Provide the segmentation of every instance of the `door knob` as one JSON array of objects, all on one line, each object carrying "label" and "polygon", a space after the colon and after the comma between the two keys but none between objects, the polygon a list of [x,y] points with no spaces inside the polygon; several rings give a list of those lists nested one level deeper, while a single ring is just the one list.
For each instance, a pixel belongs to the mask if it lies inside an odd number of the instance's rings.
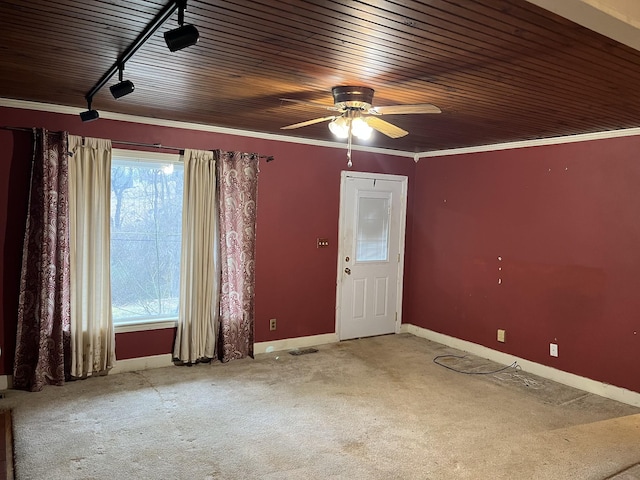
[{"label": "door knob", "polygon": [[347,275],[350,275],[351,273],[351,272],[350,268],[345,268],[345,270],[344,270]]}]

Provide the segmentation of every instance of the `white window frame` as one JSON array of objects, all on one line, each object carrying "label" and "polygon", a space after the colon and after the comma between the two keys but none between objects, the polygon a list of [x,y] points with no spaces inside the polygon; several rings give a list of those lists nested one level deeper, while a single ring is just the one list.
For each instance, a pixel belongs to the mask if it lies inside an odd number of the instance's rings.
[{"label": "white window frame", "polygon": [[[158,152],[154,152],[122,149],[112,149],[112,159],[129,161],[137,163],[149,162],[147,163],[178,164],[183,165],[183,156],[177,153],[173,154]],[[114,330],[116,334],[122,333],[163,329],[176,327],[178,319],[172,317],[155,319],[151,321],[135,320],[114,324]]]}]

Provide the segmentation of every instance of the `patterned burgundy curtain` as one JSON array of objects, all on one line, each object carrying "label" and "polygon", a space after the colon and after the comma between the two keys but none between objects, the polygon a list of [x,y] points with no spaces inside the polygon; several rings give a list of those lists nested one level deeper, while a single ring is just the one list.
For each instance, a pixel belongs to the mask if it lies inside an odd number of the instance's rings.
[{"label": "patterned burgundy curtain", "polygon": [[45,384],[62,385],[65,379],[65,352],[69,346],[70,316],[70,260],[68,218],[68,179],[67,132],[51,133],[43,129],[33,129],[34,149],[32,163],[28,213],[23,251],[13,385],[17,388],[34,391],[40,391]]},{"label": "patterned burgundy curtain", "polygon": [[254,154],[217,150],[214,152],[218,170],[219,188],[220,247],[221,271],[220,324],[218,343],[218,357],[224,362],[253,355],[254,326],[255,244],[256,222],[256,206],[258,171],[258,156]]}]

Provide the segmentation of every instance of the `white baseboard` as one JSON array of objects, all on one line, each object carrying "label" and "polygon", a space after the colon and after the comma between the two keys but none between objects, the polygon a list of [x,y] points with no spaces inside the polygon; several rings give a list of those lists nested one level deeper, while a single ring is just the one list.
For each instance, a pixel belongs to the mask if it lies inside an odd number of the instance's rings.
[{"label": "white baseboard", "polygon": [[[298,348],[302,348],[337,342],[339,337],[333,332],[332,334],[327,334],[286,339],[268,342],[262,342],[254,343],[254,354],[259,354]],[[142,357],[123,360],[117,360],[115,366],[110,370],[109,375],[127,372],[138,371],[156,368],[160,368],[173,365],[172,357],[171,353],[152,356]]]},{"label": "white baseboard", "polygon": [[516,361],[524,371],[569,386],[604,397],[634,406],[640,407],[640,393],[583,377],[511,355],[491,349],[487,347],[443,334],[410,324],[402,324],[400,333],[408,333],[470,353],[496,362],[506,366]]},{"label": "white baseboard", "polygon": [[[524,371],[588,392],[628,404],[633,406],[640,407],[640,393],[583,377],[488,348],[484,346],[433,331],[410,324],[401,324],[400,333],[407,333],[455,348],[496,362],[506,366],[516,361]],[[254,344],[254,354],[267,353],[339,342],[337,333],[310,336],[286,339],[267,342],[259,342]],[[158,355],[122,360],[118,360],[109,374],[114,374],[165,367],[173,365],[171,354]],[[10,389],[12,385],[12,375],[0,375],[0,390]]]},{"label": "white baseboard", "polygon": [[[109,371],[109,375],[164,367],[173,365],[171,354],[163,354],[165,355],[160,355],[136,358],[121,360],[117,360],[115,366]],[[10,389],[12,388],[12,375],[0,375],[0,391]]]},{"label": "white baseboard", "polygon": [[263,342],[254,343],[254,354],[268,353],[278,351],[309,347],[319,345],[338,342],[338,337],[336,333],[332,333],[330,334],[326,334],[310,336]]},{"label": "white baseboard", "polygon": [[121,360],[117,360],[115,366],[109,371],[109,375],[121,373],[145,370],[165,367],[173,365],[172,358],[172,354],[161,354],[163,355],[158,355],[143,357]]},{"label": "white baseboard", "polygon": [[[303,337],[286,339],[268,342],[260,342],[254,344],[254,354],[266,353],[291,349],[308,347],[337,342],[338,340],[337,334],[327,334]],[[173,362],[172,354],[163,354],[159,355],[119,360],[117,360],[115,366],[109,371],[109,375],[172,366]],[[12,387],[12,375],[0,375],[0,390],[6,390]]]}]

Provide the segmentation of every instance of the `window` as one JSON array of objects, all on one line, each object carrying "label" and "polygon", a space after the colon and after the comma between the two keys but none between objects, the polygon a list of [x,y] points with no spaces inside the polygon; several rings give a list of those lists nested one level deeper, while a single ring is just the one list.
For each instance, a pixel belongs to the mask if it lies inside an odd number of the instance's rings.
[{"label": "window", "polygon": [[[386,196],[367,196],[363,195],[358,197],[357,223],[356,242],[356,262],[384,262],[388,261],[389,251],[389,237],[390,197]],[[369,195],[376,195],[370,192]]]},{"label": "window", "polygon": [[114,325],[127,325],[178,319],[180,270],[183,181],[183,165],[178,162],[178,155],[114,150],[111,171],[111,268],[112,312]]}]

